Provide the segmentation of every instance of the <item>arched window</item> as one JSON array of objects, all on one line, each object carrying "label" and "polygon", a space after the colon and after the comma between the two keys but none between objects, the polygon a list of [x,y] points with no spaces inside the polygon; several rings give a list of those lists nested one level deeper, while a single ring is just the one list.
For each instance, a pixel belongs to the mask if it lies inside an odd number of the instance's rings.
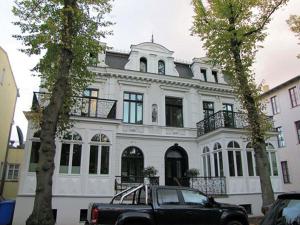
[{"label": "arched window", "polygon": [[140,72],[147,72],[147,59],[145,57],[141,57],[143,58],[140,58]]},{"label": "arched window", "polygon": [[142,152],[139,148],[132,146],[130,146],[123,151],[121,162],[121,170],[122,182],[127,182],[138,183],[143,182],[144,157]]},{"label": "arched window", "polygon": [[258,171],[256,171],[256,165],[254,156],[254,152],[253,147],[251,142],[249,142],[248,144],[247,142],[246,149],[247,162],[248,170],[248,175],[251,176],[256,176],[258,175]]},{"label": "arched window", "polygon": [[158,74],[165,75],[165,62],[163,60],[159,60],[158,63]]},{"label": "arched window", "polygon": [[236,141],[230,141],[227,146],[229,170],[229,175],[232,176],[243,176],[243,175],[242,156],[240,146]]},{"label": "arched window", "polygon": [[271,176],[278,176],[278,171],[277,162],[276,151],[274,147],[271,143],[266,143],[266,148],[268,155],[269,159],[269,163],[270,167],[269,168]]},{"label": "arched window", "polygon": [[221,144],[217,142],[217,143],[214,144],[213,152],[214,164],[215,172],[215,176],[217,177],[222,176],[220,177],[224,176],[223,165],[222,152],[222,148]]},{"label": "arched window", "polygon": [[211,177],[211,168],[210,151],[209,149],[206,145],[203,149],[202,159],[203,161],[203,166],[204,176],[207,177]]},{"label": "arched window", "polygon": [[34,172],[36,171],[36,167],[39,159],[40,139],[40,136],[41,130],[37,130],[39,131],[35,132],[32,138],[31,151],[30,156],[29,167],[28,171],[30,172]]},{"label": "arched window", "polygon": [[68,174],[80,174],[81,162],[82,143],[82,139],[80,135],[76,132],[67,132],[63,137],[62,139],[61,152],[60,162],[59,173]]},{"label": "arched window", "polygon": [[97,134],[92,137],[90,144],[90,148],[89,167],[89,174],[109,174],[109,157],[110,141],[108,137],[104,134]]}]

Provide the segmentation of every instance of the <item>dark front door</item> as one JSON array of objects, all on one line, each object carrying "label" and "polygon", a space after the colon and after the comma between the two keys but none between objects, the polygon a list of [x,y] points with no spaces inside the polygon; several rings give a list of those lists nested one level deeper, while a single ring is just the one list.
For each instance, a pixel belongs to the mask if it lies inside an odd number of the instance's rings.
[{"label": "dark front door", "polygon": [[187,186],[188,184],[186,177],[185,179],[186,172],[188,168],[188,160],[187,155],[184,149],[178,146],[173,146],[167,150],[165,157],[165,185],[178,186]]}]

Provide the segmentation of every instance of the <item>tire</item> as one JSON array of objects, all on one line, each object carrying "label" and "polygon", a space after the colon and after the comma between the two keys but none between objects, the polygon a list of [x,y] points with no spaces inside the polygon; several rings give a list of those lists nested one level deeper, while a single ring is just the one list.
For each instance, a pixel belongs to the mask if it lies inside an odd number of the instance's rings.
[{"label": "tire", "polygon": [[226,225],[245,225],[241,222],[236,220],[233,220],[228,222],[227,221]]}]

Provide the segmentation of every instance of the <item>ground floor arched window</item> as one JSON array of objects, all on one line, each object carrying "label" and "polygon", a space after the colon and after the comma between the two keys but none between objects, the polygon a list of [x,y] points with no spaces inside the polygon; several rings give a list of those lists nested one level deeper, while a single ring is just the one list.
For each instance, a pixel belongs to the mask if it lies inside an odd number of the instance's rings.
[{"label": "ground floor arched window", "polygon": [[121,170],[122,182],[135,182],[140,183],[140,181],[144,182],[143,181],[144,157],[142,152],[139,148],[132,146],[130,146],[123,151],[121,161]]}]

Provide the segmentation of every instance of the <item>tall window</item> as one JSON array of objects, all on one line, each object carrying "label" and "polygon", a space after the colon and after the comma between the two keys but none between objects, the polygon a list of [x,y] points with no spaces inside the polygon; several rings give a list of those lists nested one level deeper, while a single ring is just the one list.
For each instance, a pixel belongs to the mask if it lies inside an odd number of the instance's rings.
[{"label": "tall window", "polygon": [[83,94],[82,103],[82,107],[81,114],[82,116],[95,117],[97,116],[97,108],[98,94],[98,90],[96,89],[86,89]]},{"label": "tall window", "polygon": [[247,159],[248,173],[249,176],[254,176],[258,175],[256,169],[255,169],[256,167],[254,155],[254,152],[253,147],[251,142],[249,142],[246,146],[246,155]]},{"label": "tall window", "polygon": [[227,144],[228,154],[229,172],[230,176],[243,176],[242,157],[240,146],[236,141],[230,141],[228,145]]},{"label": "tall window", "polygon": [[140,59],[140,72],[147,72],[147,59],[143,57],[141,58]]},{"label": "tall window", "polygon": [[300,102],[299,97],[297,93],[296,86],[291,88],[290,87],[289,92],[291,104],[292,107],[296,107],[296,106],[300,105]]},{"label": "tall window", "polygon": [[18,180],[19,174],[20,165],[18,164],[8,164],[8,168],[6,178],[8,180]]},{"label": "tall window", "polygon": [[227,127],[233,128],[234,126],[234,117],[233,108],[233,104],[223,103],[223,110],[224,122],[224,126]]},{"label": "tall window", "polygon": [[215,124],[214,117],[212,116],[214,113],[214,103],[212,102],[207,101],[203,101],[203,105],[204,121],[204,131],[206,132],[210,132],[208,131],[214,130],[215,126]]},{"label": "tall window", "polygon": [[209,116],[214,114],[214,102],[204,101],[203,102],[203,109],[204,117],[205,119],[209,117]]},{"label": "tall window", "polygon": [[285,184],[290,183],[290,180],[288,166],[288,162],[286,161],[282,161],[281,164],[283,179],[283,181]]},{"label": "tall window", "polygon": [[90,145],[90,149],[89,170],[89,174],[109,174],[109,155],[110,141],[108,137],[106,135],[102,134],[97,134],[92,137]]},{"label": "tall window", "polygon": [[274,96],[270,98],[271,102],[271,103],[273,115],[278,114],[280,112],[279,109],[277,96]]},{"label": "tall window", "polygon": [[212,71],[212,74],[214,78],[215,83],[218,83],[218,75],[217,71]]},{"label": "tall window", "polygon": [[203,160],[203,166],[204,176],[207,177],[211,177],[211,164],[210,155],[210,151],[208,147],[204,147],[203,150],[202,158]]},{"label": "tall window", "polygon": [[166,119],[166,126],[177,127],[183,127],[183,110],[182,99],[180,98],[170,97],[166,97],[165,100]]},{"label": "tall window", "polygon": [[300,120],[295,122],[296,131],[298,139],[298,143],[300,143]]},{"label": "tall window", "polygon": [[40,131],[35,132],[32,139],[31,150],[30,156],[29,167],[28,171],[30,172],[34,172],[36,171],[36,167],[39,159],[39,155],[40,141],[40,132],[42,131],[38,130]]},{"label": "tall window", "polygon": [[127,123],[142,124],[143,122],[143,94],[133,93],[125,92],[124,95],[124,99],[123,118],[123,122]]},{"label": "tall window", "polygon": [[217,142],[217,143],[214,144],[213,152],[214,164],[215,172],[215,176],[217,177],[222,176],[220,177],[224,176],[223,165],[222,148],[221,144]]},{"label": "tall window", "polygon": [[163,60],[159,60],[158,63],[158,74],[164,75],[165,73],[165,62]]},{"label": "tall window", "polygon": [[59,173],[66,174],[80,174],[81,160],[82,140],[81,136],[78,133],[74,132],[73,133],[69,132],[63,136],[61,150]]},{"label": "tall window", "polygon": [[270,143],[266,143],[266,149],[268,153],[269,161],[270,168],[269,166],[269,168],[271,176],[278,176],[278,170],[277,163],[276,152],[274,146]]},{"label": "tall window", "polygon": [[285,143],[283,133],[282,127],[277,127],[276,129],[278,133],[277,138],[278,143],[278,147],[284,147],[285,145]]},{"label": "tall window", "polygon": [[124,180],[122,181],[135,182],[141,180],[140,178],[143,176],[144,163],[144,159],[142,151],[139,148],[132,146],[125,149],[122,155],[121,172],[122,177],[126,177],[122,179]]},{"label": "tall window", "polygon": [[200,71],[203,76],[204,81],[207,82],[207,70],[205,69],[200,69]]}]

